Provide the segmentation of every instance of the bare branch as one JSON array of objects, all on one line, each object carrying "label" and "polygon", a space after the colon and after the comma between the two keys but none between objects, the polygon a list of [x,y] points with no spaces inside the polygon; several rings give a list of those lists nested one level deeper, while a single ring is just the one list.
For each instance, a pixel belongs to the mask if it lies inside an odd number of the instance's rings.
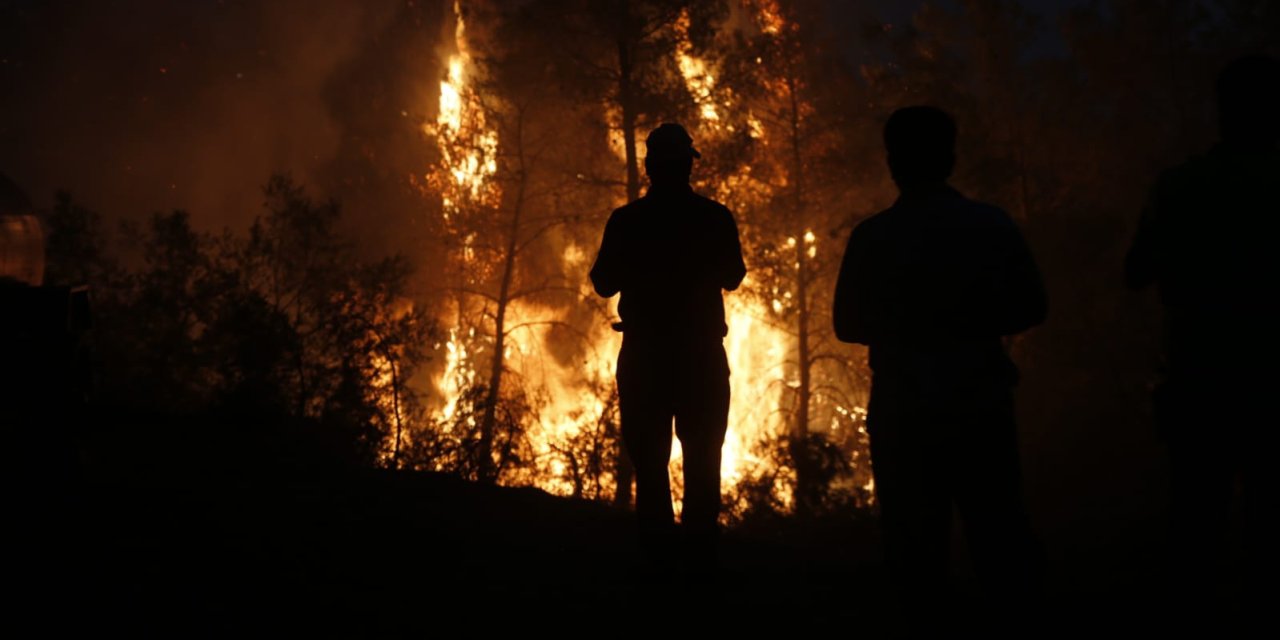
[{"label": "bare branch", "polygon": [[445,287],[441,289],[457,293],[472,295],[486,299],[495,303],[499,302],[498,297],[493,294],[486,292],[466,287],[458,286],[452,287]]},{"label": "bare branch", "polygon": [[576,294],[580,292],[576,289],[571,287],[546,284],[541,286],[528,289],[524,289],[508,295],[508,302],[512,302],[527,297],[543,293],[558,292],[562,292]]}]

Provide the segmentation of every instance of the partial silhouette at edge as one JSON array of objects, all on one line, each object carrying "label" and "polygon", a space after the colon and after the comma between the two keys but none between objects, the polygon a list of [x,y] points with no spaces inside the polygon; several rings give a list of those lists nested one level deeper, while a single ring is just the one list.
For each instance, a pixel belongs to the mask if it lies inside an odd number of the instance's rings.
[{"label": "partial silhouette at edge", "polygon": [[[1228,63],[1216,80],[1220,141],[1210,149],[1163,173],[1152,188],[1125,262],[1125,280],[1130,289],[1157,288],[1164,312],[1165,374],[1154,395],[1155,419],[1169,450],[1171,507],[1166,584],[1172,624],[1217,628],[1229,616],[1242,613],[1244,629],[1268,616],[1275,592],[1277,533],[1278,474],[1273,468],[1278,425],[1271,399],[1280,377],[1275,368],[1280,356],[1280,266],[1275,247],[1280,199],[1280,62],[1257,54]],[[1244,555],[1233,570],[1228,552],[1233,506],[1240,502]]]}]

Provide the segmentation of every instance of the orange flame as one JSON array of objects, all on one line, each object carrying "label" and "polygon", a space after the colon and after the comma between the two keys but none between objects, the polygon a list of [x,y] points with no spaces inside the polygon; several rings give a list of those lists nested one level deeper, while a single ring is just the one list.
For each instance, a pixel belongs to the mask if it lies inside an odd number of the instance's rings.
[{"label": "orange flame", "polygon": [[[501,478],[502,482],[533,485],[562,496],[574,490],[564,443],[600,423],[609,408],[599,389],[611,387],[620,337],[601,322],[582,333],[584,360],[566,363],[550,355],[545,347],[557,340],[556,327],[569,324],[569,309],[519,300],[511,302],[506,315],[511,328],[502,357],[506,367],[535,398],[532,422],[524,427],[532,451],[533,463]],[[725,345],[732,373],[729,429],[722,453],[721,483],[724,490],[776,471],[759,450],[759,443],[775,440],[787,431],[787,393],[794,384],[787,360],[796,350],[796,337],[769,319],[790,303],[791,291],[775,291],[763,296],[749,274],[739,291],[725,296],[728,330]],[[467,44],[466,27],[459,2],[455,2],[454,53],[448,57],[444,80],[440,82],[439,115],[427,129],[439,142],[443,180],[440,189],[446,225],[473,203],[495,212],[501,193],[494,179],[500,140],[475,102],[474,88],[467,86],[476,72]],[[688,34],[689,20],[687,12],[675,23],[678,71],[701,116],[696,126],[701,139],[716,140],[734,132],[729,118],[735,97],[718,85],[716,64],[698,56]],[[476,340],[475,329],[467,327],[459,318],[442,344],[444,366],[435,383],[443,401],[434,409],[442,424],[453,424],[464,392],[484,380],[475,368],[485,344]],[[753,176],[749,165],[718,182],[714,196],[736,208],[738,203],[768,201],[776,187]],[[585,276],[591,250],[570,243],[561,256],[564,273],[580,275],[578,293],[583,299],[594,296]],[[755,3],[757,24],[763,33],[780,33],[786,26],[774,2]],[[791,479],[774,472],[773,495],[784,507],[792,504]],[[789,248],[805,242],[810,259],[817,255],[816,235],[808,229],[800,238],[788,238]],[[764,141],[765,127],[750,113],[741,124],[752,137]],[[459,259],[470,267],[476,260],[472,236],[463,236]],[[608,142],[620,156],[623,144],[616,130]],[[679,442],[673,442],[673,462],[680,462]],[[838,412],[860,411],[837,407]]]}]

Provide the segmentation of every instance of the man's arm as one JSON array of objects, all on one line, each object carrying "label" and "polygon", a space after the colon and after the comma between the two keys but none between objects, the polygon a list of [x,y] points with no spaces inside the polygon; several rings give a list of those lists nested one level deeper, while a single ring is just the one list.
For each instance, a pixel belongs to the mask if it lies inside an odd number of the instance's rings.
[{"label": "man's arm", "polygon": [[722,264],[719,283],[722,289],[733,291],[740,285],[746,274],[745,262],[743,258],[738,228],[731,211],[725,208],[724,215],[726,219],[725,244],[725,253]]},{"label": "man's arm", "polygon": [[1137,232],[1126,255],[1124,267],[1124,277],[1126,286],[1133,290],[1140,290],[1155,283],[1158,277],[1157,242],[1157,229],[1159,218],[1159,211],[1162,207],[1163,178],[1152,190],[1140,218]]},{"label": "man's arm", "polygon": [[874,274],[864,225],[858,225],[851,235],[844,254],[837,280],[833,305],[833,322],[836,335],[839,340],[852,343],[869,344],[874,337],[876,308],[872,299],[871,290]]},{"label": "man's arm", "polygon": [[1015,224],[1010,219],[1004,232],[1005,257],[1006,308],[998,322],[997,331],[1002,336],[1020,333],[1044,322],[1047,316],[1047,296],[1040,273],[1033,256],[1023,236]]},{"label": "man's arm", "polygon": [[618,219],[618,212],[614,211],[607,222],[598,254],[595,262],[590,272],[590,277],[597,294],[606,298],[611,297],[619,292],[624,286],[624,268],[620,233]]}]

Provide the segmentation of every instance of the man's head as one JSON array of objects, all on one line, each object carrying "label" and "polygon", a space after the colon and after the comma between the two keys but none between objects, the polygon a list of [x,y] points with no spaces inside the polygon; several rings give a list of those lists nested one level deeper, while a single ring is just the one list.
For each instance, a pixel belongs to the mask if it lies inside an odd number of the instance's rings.
[{"label": "man's head", "polygon": [[665,123],[651,131],[646,140],[645,169],[653,185],[683,185],[688,184],[692,168],[692,160],[701,156],[693,147],[691,137],[681,125],[673,123]]},{"label": "man's head", "polygon": [[1270,148],[1275,146],[1280,138],[1280,61],[1266,55],[1253,55],[1234,60],[1223,69],[1217,80],[1217,94],[1221,137],[1227,143],[1241,146]]},{"label": "man's head", "polygon": [[913,106],[899,109],[890,116],[884,128],[884,138],[889,168],[895,182],[903,191],[943,184],[951,174],[955,161],[956,124],[947,113],[937,108],[928,106]]}]

